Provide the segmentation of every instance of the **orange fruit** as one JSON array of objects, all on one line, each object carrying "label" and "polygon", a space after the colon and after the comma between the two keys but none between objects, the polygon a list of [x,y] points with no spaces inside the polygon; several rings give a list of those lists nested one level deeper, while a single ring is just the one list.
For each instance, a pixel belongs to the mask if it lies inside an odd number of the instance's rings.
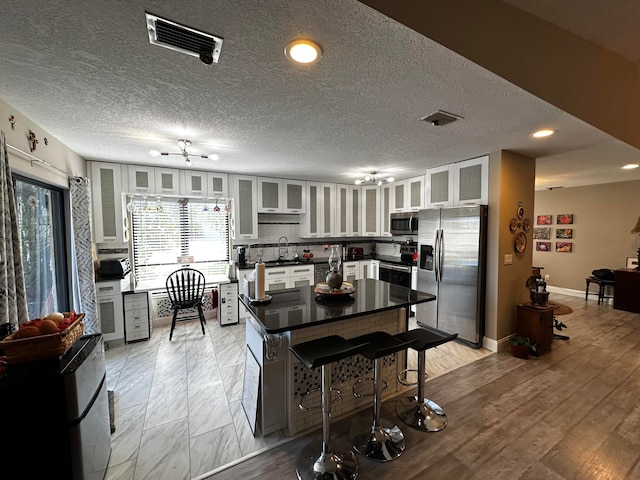
[{"label": "orange fruit", "polygon": [[49,319],[45,319],[40,322],[39,328],[42,334],[45,334],[58,333],[59,330],[58,325],[55,321]]}]

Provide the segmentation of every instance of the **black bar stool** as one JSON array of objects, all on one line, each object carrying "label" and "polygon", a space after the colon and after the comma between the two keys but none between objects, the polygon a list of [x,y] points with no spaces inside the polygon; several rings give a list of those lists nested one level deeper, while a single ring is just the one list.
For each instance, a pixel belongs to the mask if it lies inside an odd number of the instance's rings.
[{"label": "black bar stool", "polygon": [[364,343],[368,344],[360,354],[374,362],[374,378],[361,379],[353,385],[354,396],[361,397],[372,395],[364,395],[356,393],[356,387],[364,380],[374,380],[373,397],[373,423],[367,428],[357,424],[352,425],[350,432],[350,437],[354,448],[357,452],[370,459],[381,462],[387,462],[398,458],[404,450],[405,446],[404,435],[398,426],[387,420],[381,418],[381,405],[382,391],[387,386],[382,376],[383,357],[396,353],[409,347],[415,340],[402,341],[385,332],[375,332],[350,339],[354,343]]},{"label": "black bar stool", "polygon": [[[331,433],[331,390],[337,391],[339,395],[334,401],[342,398],[340,391],[331,387],[331,363],[358,354],[366,345],[350,342],[339,336],[333,335],[290,346],[290,350],[307,368],[312,369],[321,366],[321,381],[323,425],[323,437],[321,446],[313,442],[304,447],[297,458],[296,473],[299,480],[355,480],[358,475],[358,466],[356,458],[353,452],[339,453],[333,452],[330,445]],[[312,391],[308,391],[301,396],[300,408],[304,410],[310,410],[314,409],[302,405],[302,399]]]},{"label": "black bar stool", "polygon": [[[396,413],[403,422],[413,428],[421,431],[434,432],[444,429],[447,424],[447,417],[440,406],[424,396],[426,371],[425,364],[426,350],[457,339],[458,334],[446,334],[420,328],[394,335],[400,341],[414,341],[410,348],[418,351],[417,386],[417,395],[403,398],[396,403]],[[412,383],[407,383],[399,376],[398,381],[404,385],[415,385]],[[408,372],[417,370],[408,369],[400,373],[401,377]]]}]

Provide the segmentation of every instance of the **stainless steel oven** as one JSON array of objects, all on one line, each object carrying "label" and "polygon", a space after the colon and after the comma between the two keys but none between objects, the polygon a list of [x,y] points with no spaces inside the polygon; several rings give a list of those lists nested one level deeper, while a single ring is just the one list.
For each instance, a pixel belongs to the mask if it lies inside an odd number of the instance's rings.
[{"label": "stainless steel oven", "polygon": [[402,265],[380,262],[379,269],[379,279],[393,284],[402,286],[410,289],[412,285],[412,267],[409,265]]}]

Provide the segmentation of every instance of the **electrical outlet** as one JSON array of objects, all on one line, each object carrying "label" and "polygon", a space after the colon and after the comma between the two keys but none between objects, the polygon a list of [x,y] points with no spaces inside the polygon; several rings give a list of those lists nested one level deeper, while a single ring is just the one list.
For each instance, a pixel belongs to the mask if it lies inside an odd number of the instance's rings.
[{"label": "electrical outlet", "polygon": [[549,281],[550,280],[550,276],[549,274],[545,274],[544,279],[545,281]]}]

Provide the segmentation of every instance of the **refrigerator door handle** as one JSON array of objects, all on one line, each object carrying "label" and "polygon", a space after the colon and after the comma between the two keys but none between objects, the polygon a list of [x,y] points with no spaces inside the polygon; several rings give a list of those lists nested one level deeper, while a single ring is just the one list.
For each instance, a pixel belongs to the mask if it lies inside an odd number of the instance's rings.
[{"label": "refrigerator door handle", "polygon": [[442,281],[443,277],[443,273],[444,253],[444,232],[441,228],[440,232],[439,249],[438,255],[439,269],[439,277],[440,277],[439,281]]},{"label": "refrigerator door handle", "polygon": [[436,236],[434,245],[435,249],[434,254],[434,262],[435,278],[436,282],[440,282],[440,253],[439,255],[440,247],[440,232],[439,228],[436,232]]}]

